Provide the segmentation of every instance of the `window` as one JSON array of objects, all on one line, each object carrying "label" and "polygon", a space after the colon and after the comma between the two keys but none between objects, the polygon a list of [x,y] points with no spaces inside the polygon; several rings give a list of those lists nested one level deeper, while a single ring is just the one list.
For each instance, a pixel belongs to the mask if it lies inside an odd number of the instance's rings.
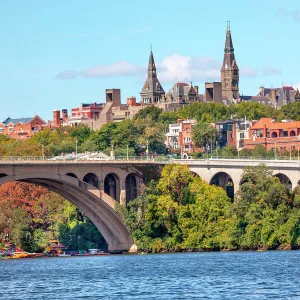
[{"label": "window", "polygon": [[240,139],[244,139],[245,138],[245,134],[244,133],[240,133]]},{"label": "window", "polygon": [[0,133],[3,132],[4,132],[4,128],[0,127]]},{"label": "window", "polygon": [[283,131],[283,137],[287,137],[288,135],[288,131]]},{"label": "window", "polygon": [[8,130],[9,132],[13,132],[14,130],[14,128],[13,127],[9,127]]}]

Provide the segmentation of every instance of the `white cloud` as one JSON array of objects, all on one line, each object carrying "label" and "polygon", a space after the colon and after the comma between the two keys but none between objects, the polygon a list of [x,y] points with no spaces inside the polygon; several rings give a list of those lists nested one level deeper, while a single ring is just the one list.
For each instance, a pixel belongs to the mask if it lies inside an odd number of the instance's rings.
[{"label": "white cloud", "polygon": [[[172,54],[163,58],[161,62],[156,62],[158,77],[162,83],[173,83],[176,81],[186,81],[201,82],[208,80],[212,80],[216,81],[220,80],[220,71],[222,63],[209,56],[201,56],[197,57],[187,56],[183,56],[177,53]],[[122,76],[143,77],[147,76],[147,60],[144,66],[135,65],[125,61],[120,61],[110,64],[104,64],[97,66],[87,68],[79,72],[68,70],[59,73],[56,77],[63,79],[76,78],[77,75],[87,78],[103,77]],[[257,71],[249,67],[241,67],[241,75],[245,77],[253,77],[257,76]]]},{"label": "white cloud", "polygon": [[199,57],[183,56],[176,53],[169,56],[166,56],[158,66],[159,78],[161,82],[166,83],[171,83],[176,81],[174,80],[183,81],[198,81],[205,80],[209,78],[219,79],[220,75],[220,68],[221,64],[217,61],[212,58],[204,56]]},{"label": "white cloud", "polygon": [[280,76],[282,75],[282,71],[280,69],[270,66],[263,66],[262,68],[261,66],[261,71],[262,75],[266,76],[270,76],[274,75],[276,76]]},{"label": "white cloud", "polygon": [[81,73],[81,76],[89,78],[98,77],[119,76],[136,76],[142,74],[144,71],[144,69],[138,66],[137,66],[125,61],[120,61],[112,64],[102,65],[101,65],[84,69]]}]

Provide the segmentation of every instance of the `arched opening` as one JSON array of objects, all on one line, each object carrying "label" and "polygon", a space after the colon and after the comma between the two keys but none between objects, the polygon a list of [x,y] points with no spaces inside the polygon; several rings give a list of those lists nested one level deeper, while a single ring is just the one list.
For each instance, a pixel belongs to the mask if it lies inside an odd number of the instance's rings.
[{"label": "arched opening", "polygon": [[226,192],[228,197],[233,201],[234,197],[234,186],[233,181],[230,175],[224,172],[217,172],[212,178],[210,182],[211,185],[215,185],[223,188]]},{"label": "arched opening", "polygon": [[138,190],[136,176],[136,175],[132,173],[127,176],[125,181],[126,197],[126,202],[128,202],[137,198],[138,196]]},{"label": "arched opening", "polygon": [[116,174],[110,173],[105,177],[104,184],[104,192],[110,196],[117,201],[120,202],[120,195],[119,180]]},{"label": "arched opening", "polygon": [[197,172],[190,171],[191,175],[194,177],[198,177],[199,178],[200,177],[199,174],[195,173]]},{"label": "arched opening", "polygon": [[278,178],[279,178],[280,182],[284,185],[290,190],[292,190],[292,183],[288,176],[284,175],[286,174],[279,173],[274,175],[274,176]]},{"label": "arched opening", "polygon": [[276,132],[272,132],[271,138],[272,137],[273,138],[277,138],[277,133]]},{"label": "arched opening", "polygon": [[8,174],[0,173],[0,178],[6,177],[7,175]]},{"label": "arched opening", "polygon": [[73,173],[67,173],[66,176],[69,176],[73,178],[79,178]]},{"label": "arched opening", "polygon": [[290,132],[290,136],[296,136],[296,132],[293,130],[291,131]]},{"label": "arched opening", "polygon": [[46,188],[58,194],[78,207],[83,214],[85,214],[101,233],[107,244],[109,252],[129,251],[133,251],[136,249],[133,241],[126,227],[114,209],[114,204],[106,200],[104,201],[98,192],[97,194],[88,183],[85,184],[81,181],[65,175],[53,175],[50,178],[46,175],[41,174],[41,177],[36,177],[36,174],[23,176],[22,174],[19,175],[9,176],[0,179],[0,185],[16,180],[18,181],[36,184]]},{"label": "arched opening", "polygon": [[99,181],[97,176],[93,173],[89,173],[85,175],[83,179],[83,181],[92,185],[97,188],[99,188]]}]

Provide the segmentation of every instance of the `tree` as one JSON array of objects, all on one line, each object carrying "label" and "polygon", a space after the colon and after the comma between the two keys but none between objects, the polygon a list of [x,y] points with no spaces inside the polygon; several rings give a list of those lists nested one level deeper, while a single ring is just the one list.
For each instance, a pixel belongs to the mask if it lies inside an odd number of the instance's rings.
[{"label": "tree", "polygon": [[207,124],[198,123],[192,127],[192,139],[194,144],[198,147],[205,147],[207,144],[210,145],[210,143],[214,143],[216,141],[218,132],[216,128],[213,125],[205,123]]}]

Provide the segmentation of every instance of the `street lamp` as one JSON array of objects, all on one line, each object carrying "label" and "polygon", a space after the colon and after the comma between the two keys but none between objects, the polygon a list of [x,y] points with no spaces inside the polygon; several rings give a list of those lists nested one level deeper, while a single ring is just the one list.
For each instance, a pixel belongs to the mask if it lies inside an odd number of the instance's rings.
[{"label": "street lamp", "polygon": [[218,142],[216,140],[216,154],[218,160]]},{"label": "street lamp", "polygon": [[209,156],[209,152],[208,154],[209,148],[208,142],[206,145],[207,157],[208,160]]},{"label": "street lamp", "polygon": [[42,160],[44,160],[44,145],[42,145]]},{"label": "street lamp", "polygon": [[76,162],[78,158],[78,156],[77,158],[78,154],[78,140],[76,140],[76,153],[75,151],[76,155]]},{"label": "street lamp", "polygon": [[149,158],[149,143],[147,139],[147,144],[146,151],[147,161]]}]

